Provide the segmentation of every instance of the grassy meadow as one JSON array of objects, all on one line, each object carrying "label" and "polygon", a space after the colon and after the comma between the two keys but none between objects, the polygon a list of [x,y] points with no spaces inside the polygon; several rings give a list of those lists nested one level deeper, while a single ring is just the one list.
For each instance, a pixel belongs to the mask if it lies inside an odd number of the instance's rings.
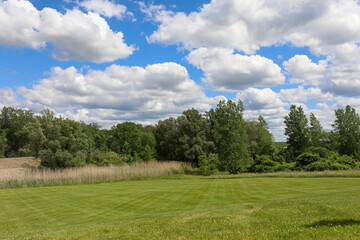
[{"label": "grassy meadow", "polygon": [[158,178],[145,180],[49,187],[0,189],[0,239],[358,239],[360,235],[360,178],[352,177],[269,177],[263,176],[231,177],[221,177],[174,176],[167,178]]}]

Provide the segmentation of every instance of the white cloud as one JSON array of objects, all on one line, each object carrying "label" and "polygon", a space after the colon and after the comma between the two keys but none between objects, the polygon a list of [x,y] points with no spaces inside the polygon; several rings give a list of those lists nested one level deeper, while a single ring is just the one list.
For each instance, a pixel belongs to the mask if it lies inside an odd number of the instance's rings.
[{"label": "white cloud", "polygon": [[57,59],[64,60],[74,59],[99,63],[104,62],[110,62],[120,58],[125,58],[132,54],[135,48],[126,44],[123,39],[123,34],[120,32],[116,33],[112,31],[106,21],[97,14],[90,12],[86,14],[76,9],[68,11],[64,14],[50,8],[45,8],[39,12],[29,1],[23,0],[8,0],[6,1],[0,1],[0,20],[2,27],[0,34],[0,44],[8,46],[12,46],[20,48],[27,47],[38,49],[48,46],[53,49],[52,55]]},{"label": "white cloud", "polygon": [[104,0],[87,0],[79,2],[79,6],[84,7],[87,11],[91,11],[109,18],[114,17],[118,19],[122,19],[126,16],[133,16],[132,12],[127,12],[127,10],[126,6],[120,4],[116,4],[114,1]]},{"label": "white cloud", "polygon": [[236,99],[238,99],[242,100],[244,105],[245,109],[250,110],[271,109],[282,107],[286,105],[288,105],[283,102],[282,102],[277,93],[273,92],[271,89],[267,88],[261,90],[259,89],[254,88],[250,88],[243,91],[241,92],[236,95]]},{"label": "white cloud", "polygon": [[336,45],[332,50],[332,54],[328,55],[326,60],[322,60],[317,63],[312,62],[306,55],[297,55],[283,63],[285,69],[291,77],[289,82],[296,83],[300,83],[304,85],[315,85],[322,89],[323,92],[330,92],[337,95],[350,96],[360,96],[360,47],[356,44],[348,44]]},{"label": "white cloud", "polygon": [[28,1],[16,0],[10,0],[6,1],[0,1],[0,22],[1,26],[0,37],[0,45],[19,47],[17,48],[28,47],[37,49],[45,45],[45,43],[39,36],[37,30],[41,24],[40,14],[36,8]]},{"label": "white cloud", "polygon": [[318,85],[321,80],[323,80],[326,71],[327,65],[327,61],[323,60],[317,64],[312,62],[306,55],[296,55],[282,64],[291,77],[290,83],[302,83],[305,85]]},{"label": "white cloud", "polygon": [[74,116],[83,116],[82,120],[86,121],[89,119],[99,119],[113,121],[127,120],[136,121],[151,121],[169,116],[178,114],[187,109],[193,107],[201,111],[209,110],[212,105],[217,104],[222,97],[210,98],[206,97],[201,87],[189,78],[187,70],[183,67],[175,63],[152,64],[144,68],[140,67],[130,67],[115,65],[109,67],[104,71],[90,70],[85,74],[72,67],[65,69],[57,67],[53,68],[48,78],[43,79],[37,84],[30,89],[23,87],[19,88],[18,92],[26,101],[27,105],[39,104],[45,107],[50,106],[55,109],[65,112],[76,119],[81,119]]},{"label": "white cloud", "polygon": [[285,79],[284,75],[281,72],[281,68],[271,60],[258,55],[247,56],[239,54],[233,54],[233,49],[217,48],[209,49],[205,48],[201,48],[191,52],[187,57],[187,59],[190,63],[203,71],[205,75],[204,82],[222,91],[237,91],[254,86],[272,86],[283,83]]},{"label": "white cloud", "polygon": [[326,55],[332,53],[333,46],[341,45],[347,43],[358,42],[360,39],[360,33],[358,29],[360,29],[360,6],[358,0],[328,0],[326,2],[327,6],[323,9],[318,9],[319,13],[312,21],[305,24],[298,30],[287,36],[286,39],[298,46],[309,46],[314,53]]},{"label": "white cloud", "polygon": [[327,92],[324,93],[320,88],[312,88],[304,89],[304,87],[300,86],[297,88],[285,89],[281,89],[279,95],[282,100],[292,102],[290,103],[301,102],[308,102],[309,100],[324,101],[330,101],[334,100],[334,96],[331,93]]},{"label": "white cloud", "polygon": [[324,15],[328,9],[327,5],[329,1],[323,0],[314,1],[306,0],[298,0],[294,1],[282,0],[245,0],[241,1],[235,0],[212,0],[209,4],[205,4],[198,12],[192,12],[188,15],[181,12],[176,13],[154,8],[150,5],[154,10],[152,15],[154,15],[153,20],[160,23],[159,28],[148,38],[149,42],[161,42],[167,44],[179,44],[188,49],[204,47],[225,47],[232,48],[249,53],[253,53],[262,46],[269,46],[277,43],[281,43],[287,35],[301,30],[301,27]]},{"label": "white cloud", "polygon": [[15,107],[19,106],[18,98],[16,94],[12,89],[6,88],[0,88],[0,108],[1,110],[4,106],[9,107]]},{"label": "white cloud", "polygon": [[110,62],[120,58],[126,58],[134,51],[134,47],[126,45],[123,40],[123,35],[121,32],[115,33],[112,31],[106,21],[97,14],[89,12],[87,15],[76,9],[67,11],[64,15],[53,9],[45,8],[41,13],[42,23],[39,28],[39,32],[42,37],[55,46],[53,54],[54,57],[61,60],[77,59],[83,61],[89,61],[98,63],[105,62]]}]

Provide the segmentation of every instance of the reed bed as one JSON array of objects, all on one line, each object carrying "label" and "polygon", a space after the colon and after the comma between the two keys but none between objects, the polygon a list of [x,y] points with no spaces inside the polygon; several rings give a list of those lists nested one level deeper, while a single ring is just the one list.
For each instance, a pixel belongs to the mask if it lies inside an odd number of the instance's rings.
[{"label": "reed bed", "polygon": [[129,165],[97,167],[99,166],[86,166],[82,168],[61,169],[57,170],[30,168],[21,169],[17,168],[0,169],[0,188],[32,187],[62,185],[67,185],[91,183],[108,182],[118,181],[122,180],[152,177],[165,176],[174,174],[175,171],[180,171],[182,168],[181,163],[172,161],[173,162],[160,162],[138,163],[134,163]]}]

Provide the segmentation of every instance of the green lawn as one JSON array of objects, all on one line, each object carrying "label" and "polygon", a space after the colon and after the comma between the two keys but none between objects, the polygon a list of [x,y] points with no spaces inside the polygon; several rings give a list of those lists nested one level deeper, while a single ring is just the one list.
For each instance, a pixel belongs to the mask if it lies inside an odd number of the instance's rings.
[{"label": "green lawn", "polygon": [[203,239],[360,239],[360,178],[247,178],[224,178],[180,177],[169,179],[159,179],[86,185],[64,186],[34,188],[0,189],[0,239]]}]

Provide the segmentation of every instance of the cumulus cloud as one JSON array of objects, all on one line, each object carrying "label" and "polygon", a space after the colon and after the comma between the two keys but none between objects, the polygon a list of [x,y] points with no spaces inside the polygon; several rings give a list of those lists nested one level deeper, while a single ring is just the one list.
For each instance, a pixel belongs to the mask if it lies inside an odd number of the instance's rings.
[{"label": "cumulus cloud", "polygon": [[153,20],[160,24],[158,29],[148,38],[149,42],[161,42],[167,44],[179,44],[188,49],[203,47],[227,47],[232,48],[249,53],[253,53],[262,46],[267,46],[279,43],[287,36],[292,33],[300,31],[302,27],[322,16],[328,11],[328,1],[322,0],[317,1],[303,0],[290,1],[286,0],[246,0],[242,1],[234,0],[213,0],[208,4],[203,5],[199,11],[187,14],[180,12],[176,13],[171,11],[155,8],[150,5],[149,9],[153,9]]},{"label": "cumulus cloud", "polygon": [[270,109],[278,108],[287,105],[286,103],[282,102],[277,93],[268,88],[262,89],[262,90],[254,88],[250,88],[243,91],[241,92],[236,95],[236,99],[238,99],[242,100],[244,105],[245,109],[251,110]]},{"label": "cumulus cloud", "polygon": [[234,54],[233,50],[224,48],[215,48],[211,49],[201,48],[191,52],[187,57],[187,59],[190,63],[203,71],[205,75],[204,82],[209,85],[223,91],[239,91],[254,86],[272,86],[283,83],[285,79],[284,75],[281,72],[281,68],[271,60],[258,55],[247,56],[239,54]]},{"label": "cumulus cloud", "polygon": [[[291,77],[290,82],[304,85],[314,85],[320,87],[323,91],[345,96],[359,96],[360,90],[360,49],[359,45],[360,39],[360,5],[358,0],[321,0],[317,1],[305,0],[290,1],[286,0],[246,0],[242,1],[232,0],[212,0],[209,4],[204,4],[198,11],[194,11],[188,14],[168,10],[163,6],[141,4],[141,10],[147,14],[148,18],[158,23],[158,29],[147,38],[150,43],[176,44],[186,49],[191,50],[204,47],[209,48],[230,48],[249,54],[254,54],[260,47],[288,44],[298,47],[308,47],[312,53],[324,59],[314,63],[306,55],[297,55],[284,63],[284,68]],[[221,83],[225,84],[222,89],[230,89],[233,85],[231,81],[227,82],[222,79],[218,82],[211,77],[212,72],[208,71],[205,78],[216,87],[221,90]],[[269,86],[271,85],[252,85],[238,86],[238,90],[253,86]],[[200,66],[199,60],[194,64]]]},{"label": "cumulus cloud", "polygon": [[331,93],[327,92],[324,93],[320,88],[312,88],[304,89],[303,85],[298,87],[299,88],[281,89],[279,95],[282,100],[292,102],[292,103],[299,102],[307,102],[311,100],[322,101],[330,101],[334,100],[334,96]]},{"label": "cumulus cloud", "polygon": [[105,0],[87,0],[79,2],[79,6],[84,7],[87,11],[91,11],[109,18],[114,17],[118,19],[122,19],[127,16],[133,16],[132,12],[128,12],[126,6],[125,6],[121,4],[117,4],[113,1]]},{"label": "cumulus cloud", "polygon": [[5,106],[10,107],[8,106],[15,107],[19,106],[19,103],[18,98],[16,94],[12,89],[8,88],[0,88],[0,109]]},{"label": "cumulus cloud", "polygon": [[319,61],[319,64],[314,63],[305,55],[296,55],[283,63],[285,69],[291,77],[291,83],[302,83],[305,85],[318,85],[321,80],[323,80],[326,70],[328,63],[326,60]]},{"label": "cumulus cloud", "polygon": [[352,97],[356,96],[360,96],[360,47],[356,44],[352,43],[352,44],[347,43],[347,44],[338,45],[334,47],[331,54],[327,56],[326,60],[321,60],[317,63],[312,62],[306,55],[297,55],[288,60],[283,63],[284,68],[291,77],[289,82],[296,83],[300,83],[303,85],[314,85],[319,87],[324,92],[330,92],[336,95],[340,95]]},{"label": "cumulus cloud", "polygon": [[100,118],[113,121],[117,120],[150,121],[156,119],[160,119],[172,115],[179,114],[186,109],[193,107],[201,111],[209,110],[211,106],[217,103],[222,97],[210,98],[206,97],[201,87],[191,80],[186,69],[182,66],[175,63],[152,64],[144,68],[140,67],[131,67],[115,65],[111,65],[105,71],[94,70],[90,70],[86,73],[81,72],[75,68],[71,67],[64,69],[57,67],[53,68],[49,77],[41,80],[30,89],[23,87],[19,88],[18,92],[26,101],[28,105],[39,104],[52,107],[66,112],[76,119],[74,116],[84,116],[83,120]]},{"label": "cumulus cloud", "polygon": [[208,4],[204,4],[198,11],[188,14],[166,10],[162,8],[155,8],[151,4],[145,12],[151,12],[152,19],[159,23],[159,28],[148,38],[149,42],[161,42],[167,44],[179,44],[189,49],[203,47],[229,47],[252,54],[262,46],[267,46],[289,42],[299,47],[308,46],[315,54],[328,54],[333,46],[351,42],[358,42],[360,38],[360,6],[357,0],[320,0],[316,1],[306,0],[297,0],[293,1],[283,0],[245,0],[241,1],[235,0],[213,0]]},{"label": "cumulus cloud", "polygon": [[104,62],[110,62],[120,58],[125,58],[132,54],[135,49],[133,46],[129,46],[125,43],[121,32],[116,33],[112,31],[106,21],[97,14],[90,12],[86,14],[76,9],[70,10],[63,14],[51,8],[45,8],[39,12],[28,0],[9,0],[5,1],[0,1],[0,20],[2,27],[0,34],[0,44],[8,46],[13,46],[21,48],[26,47],[37,49],[47,46],[53,49],[52,54],[55,59],[64,60],[74,59],[99,63]]},{"label": "cumulus cloud", "polygon": [[39,27],[41,22],[40,15],[39,11],[28,1],[16,0],[0,1],[0,2],[0,21],[1,25],[0,38],[0,44],[7,46],[14,46],[20,48],[24,47],[28,47],[37,49],[45,45],[45,42],[40,38],[37,30]]}]

